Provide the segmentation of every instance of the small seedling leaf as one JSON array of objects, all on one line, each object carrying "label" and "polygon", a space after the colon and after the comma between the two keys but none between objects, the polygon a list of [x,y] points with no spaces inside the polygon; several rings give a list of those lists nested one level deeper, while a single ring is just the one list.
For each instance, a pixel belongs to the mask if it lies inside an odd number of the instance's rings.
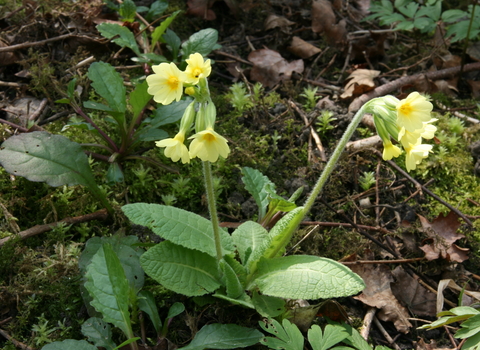
[{"label": "small seedling leaf", "polygon": [[338,325],[327,324],[322,333],[322,329],[317,325],[313,325],[308,331],[308,339],[313,349],[314,350],[326,350],[332,347],[342,341],[349,336],[349,335],[343,327]]},{"label": "small seedling leaf", "polygon": [[181,11],[182,10],[178,10],[173,13],[167,18],[156,28],[155,29],[151,35],[152,39],[151,45],[153,48],[155,44],[159,41],[161,37],[165,32],[168,27],[175,18]]},{"label": "small seedling leaf", "polygon": [[147,314],[152,322],[158,336],[160,334],[162,326],[162,322],[160,318],[154,297],[151,291],[143,290],[139,292],[137,300],[138,300],[138,305],[139,309]]},{"label": "small seedling leaf", "polygon": [[203,327],[195,336],[191,343],[187,346],[179,349],[184,350],[223,349],[229,349],[244,348],[258,343],[263,335],[262,333],[257,330],[233,324],[211,324]]}]

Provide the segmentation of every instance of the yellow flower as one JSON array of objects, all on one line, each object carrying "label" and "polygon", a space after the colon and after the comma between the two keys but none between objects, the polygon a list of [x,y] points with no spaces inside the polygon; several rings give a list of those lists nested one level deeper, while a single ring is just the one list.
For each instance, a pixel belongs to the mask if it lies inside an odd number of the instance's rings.
[{"label": "yellow flower", "polygon": [[406,152],[406,165],[407,171],[414,170],[416,169],[416,165],[420,163],[424,158],[426,158],[431,151],[433,146],[425,144],[420,144],[420,140],[416,145],[411,144],[407,147],[404,147]]},{"label": "yellow flower", "polygon": [[192,84],[198,84],[199,79],[208,77],[211,72],[211,68],[210,59],[204,60],[203,56],[199,53],[195,53],[190,55],[188,59],[186,59],[187,64],[188,64],[185,71],[186,75],[186,82]]},{"label": "yellow flower", "polygon": [[400,148],[394,145],[389,141],[385,141],[387,142],[384,142],[384,147],[383,154],[382,156],[384,160],[390,160],[399,156],[402,152]]},{"label": "yellow flower", "polygon": [[164,152],[166,156],[170,158],[175,162],[181,159],[183,164],[190,162],[190,157],[189,152],[187,148],[183,143],[185,139],[185,133],[179,132],[174,138],[170,138],[162,140],[156,142],[156,147],[166,147]]},{"label": "yellow flower", "polygon": [[397,123],[400,127],[404,127],[407,131],[414,132],[418,130],[423,128],[423,123],[431,120],[430,114],[434,106],[425,97],[416,92],[412,92],[414,93],[409,94],[406,99],[402,100],[398,103],[396,107],[397,111]]},{"label": "yellow flower", "polygon": [[162,63],[158,66],[151,66],[155,74],[150,75],[146,78],[148,86],[148,94],[153,95],[153,99],[158,103],[166,105],[170,104],[174,100],[178,101],[181,99],[183,91],[183,84],[186,78],[185,73],[179,70],[177,66],[173,63]]},{"label": "yellow flower", "polygon": [[226,158],[230,152],[229,146],[227,144],[227,140],[222,136],[217,133],[211,128],[208,128],[204,130],[197,133],[189,138],[194,140],[190,143],[190,157],[193,158],[197,157],[204,161],[216,162],[219,156]]}]

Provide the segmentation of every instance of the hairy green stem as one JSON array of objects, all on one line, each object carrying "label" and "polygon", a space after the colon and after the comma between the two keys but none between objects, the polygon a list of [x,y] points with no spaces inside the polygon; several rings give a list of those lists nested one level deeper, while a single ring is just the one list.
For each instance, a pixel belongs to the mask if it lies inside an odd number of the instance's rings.
[{"label": "hairy green stem", "polygon": [[350,123],[336,147],[333,153],[327,163],[323,171],[309,196],[306,201],[304,205],[304,216],[309,212],[315,201],[321,192],[324,186],[335,167],[348,142],[362,119],[366,105],[363,105],[357,112]]},{"label": "hairy green stem", "polygon": [[211,170],[211,163],[208,161],[203,161],[203,171],[205,183],[207,201],[210,217],[212,223],[215,243],[216,252],[217,256],[217,260],[219,263],[223,256],[222,251],[220,235],[219,223],[217,211],[216,206],[216,200],[214,192],[213,182],[213,178]]}]

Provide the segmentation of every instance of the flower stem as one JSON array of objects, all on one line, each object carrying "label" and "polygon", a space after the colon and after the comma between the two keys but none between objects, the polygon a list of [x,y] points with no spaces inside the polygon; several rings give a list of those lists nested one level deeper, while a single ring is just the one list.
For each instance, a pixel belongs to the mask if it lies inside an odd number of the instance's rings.
[{"label": "flower stem", "polygon": [[306,215],[310,210],[319,194],[320,194],[324,186],[335,167],[348,142],[359,124],[362,118],[365,113],[365,104],[357,112],[350,123],[336,147],[333,153],[327,163],[323,171],[309,196],[306,201],[304,205],[304,215]]},{"label": "flower stem", "polygon": [[207,201],[210,217],[212,223],[214,236],[215,245],[217,257],[217,260],[219,263],[223,256],[220,235],[219,223],[217,211],[216,206],[216,200],[214,192],[213,182],[213,178],[211,170],[211,163],[208,161],[203,161],[203,171],[205,183]]}]

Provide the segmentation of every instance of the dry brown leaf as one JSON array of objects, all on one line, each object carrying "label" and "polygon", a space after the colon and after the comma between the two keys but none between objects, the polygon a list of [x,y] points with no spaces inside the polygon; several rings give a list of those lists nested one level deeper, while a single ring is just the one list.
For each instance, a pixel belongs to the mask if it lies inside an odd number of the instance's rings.
[{"label": "dry brown leaf", "polygon": [[279,27],[283,29],[284,30],[296,23],[291,21],[282,16],[278,16],[274,14],[270,14],[266,19],[264,23],[264,30],[268,30]]},{"label": "dry brown leaf", "polygon": [[377,315],[381,320],[393,322],[397,330],[403,333],[408,333],[409,329],[412,325],[408,320],[409,315],[406,309],[400,303],[393,294],[390,285],[393,280],[391,272],[387,266],[383,265],[370,265],[365,264],[361,265],[355,265],[351,266],[352,271],[360,275],[367,286],[360,295],[354,297],[367,305],[381,309]]},{"label": "dry brown leaf", "polygon": [[396,282],[391,284],[392,291],[398,300],[408,307],[409,311],[416,315],[435,317],[437,313],[436,306],[437,296],[422,285],[414,278],[407,273],[405,271],[402,266],[397,266],[392,272]]},{"label": "dry brown leaf", "polygon": [[480,99],[480,81],[468,80],[467,81],[472,91],[472,97],[474,97],[476,99]]},{"label": "dry brown leaf", "polygon": [[212,9],[211,11],[211,7],[216,0],[187,0],[187,15],[191,15],[202,18],[206,20],[212,20],[216,19],[216,15]]},{"label": "dry brown leaf", "polygon": [[336,23],[336,19],[334,11],[333,11],[331,2],[327,0],[317,0],[312,2],[312,10],[311,14],[312,20],[312,31],[316,33],[321,33],[327,30]]},{"label": "dry brown leaf", "polygon": [[351,80],[346,84],[344,93],[340,96],[342,99],[349,98],[360,95],[366,92],[373,90],[375,86],[375,83],[373,79],[377,77],[380,73],[380,71],[374,70],[361,69],[357,69],[346,78]]},{"label": "dry brown leaf", "polygon": [[295,55],[303,59],[309,58],[310,57],[321,52],[321,50],[317,47],[311,44],[296,36],[295,35],[292,39],[291,45],[288,48],[289,51]]},{"label": "dry brown leaf", "polygon": [[[0,52],[0,66],[5,66],[13,64],[17,62],[18,62],[19,58],[16,52],[12,51],[9,51],[5,52]],[[7,43],[0,39],[0,47],[2,48],[10,46]]]},{"label": "dry brown leaf", "polygon": [[423,230],[429,238],[423,241],[428,243],[419,248],[425,252],[425,257],[428,260],[434,260],[440,258],[455,262],[462,262],[468,259],[468,248],[461,248],[453,243],[466,236],[456,232],[460,226],[458,219],[458,215],[452,211],[445,217],[441,214],[430,223],[427,219],[419,215]]},{"label": "dry brown leaf", "polygon": [[294,71],[300,74],[303,73],[304,67],[303,60],[296,60],[289,63],[276,51],[268,49],[261,49],[251,52],[248,57],[248,60],[254,64],[253,68],[251,69],[250,76],[251,79],[259,82],[266,87],[273,87],[281,81],[290,79],[292,74]]}]

